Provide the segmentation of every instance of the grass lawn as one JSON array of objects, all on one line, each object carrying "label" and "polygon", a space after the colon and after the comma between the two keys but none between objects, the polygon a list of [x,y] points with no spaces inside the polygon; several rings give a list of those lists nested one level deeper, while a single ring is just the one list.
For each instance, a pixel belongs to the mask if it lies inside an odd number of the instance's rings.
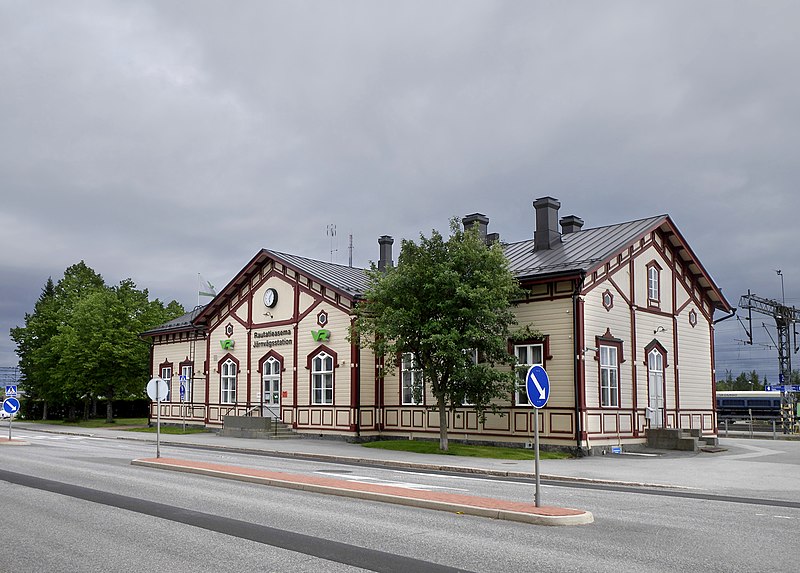
[{"label": "grass lawn", "polygon": [[[118,429],[127,431],[156,433],[156,426],[148,427],[148,418],[118,418],[112,423],[107,423],[104,417],[99,419],[81,420],[73,422],[69,422],[58,420],[22,420],[20,421],[56,425],[86,428],[97,428]],[[180,427],[162,425],[160,429],[162,434],[190,434],[207,432],[204,428],[200,428],[188,425],[185,431]]]},{"label": "grass lawn", "polygon": [[[392,440],[370,442],[362,444],[364,447],[429,454],[440,454],[500,459],[523,460],[534,460],[535,454],[532,449],[476,445],[472,445],[450,442],[448,452],[440,451],[438,440]],[[540,451],[540,459],[562,459],[571,458],[570,454],[562,452],[548,452]]]},{"label": "grass lawn", "polygon": [[[160,429],[161,434],[182,435],[189,434],[204,433],[208,430],[195,426],[187,425],[185,432],[182,427],[170,426],[166,426],[162,425]],[[155,425],[152,427],[130,428],[126,428],[125,431],[137,432],[156,433],[156,429]]]},{"label": "grass lawn", "polygon": [[53,425],[59,425],[89,428],[118,428],[132,426],[147,426],[148,422],[148,418],[116,418],[113,423],[107,423],[104,417],[95,419],[83,420],[79,420],[71,422],[60,420],[35,420],[29,419],[19,420],[28,423],[37,423]]}]

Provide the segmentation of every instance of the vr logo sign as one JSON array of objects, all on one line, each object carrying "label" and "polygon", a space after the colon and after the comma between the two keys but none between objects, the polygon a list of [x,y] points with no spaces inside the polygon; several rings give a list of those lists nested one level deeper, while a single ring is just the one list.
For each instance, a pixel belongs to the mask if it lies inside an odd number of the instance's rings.
[{"label": "vr logo sign", "polygon": [[330,336],[331,334],[329,330],[323,329],[318,330],[312,330],[311,333],[313,338],[316,343],[322,341],[326,342],[330,340]]},{"label": "vr logo sign", "polygon": [[226,339],[220,341],[221,348],[224,350],[230,350],[234,348],[234,340],[230,339]]}]

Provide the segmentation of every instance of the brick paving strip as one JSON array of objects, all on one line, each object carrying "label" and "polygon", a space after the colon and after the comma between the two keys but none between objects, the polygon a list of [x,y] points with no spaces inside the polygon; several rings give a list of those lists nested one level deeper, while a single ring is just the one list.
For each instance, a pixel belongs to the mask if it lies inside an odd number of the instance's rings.
[{"label": "brick paving strip", "polygon": [[182,460],[162,457],[137,459],[132,461],[133,465],[184,472],[286,488],[390,503],[484,517],[542,525],[575,525],[593,523],[593,515],[587,511],[549,506],[536,507],[534,503],[515,502],[490,498],[438,492],[411,490],[392,486],[354,482],[332,478],[300,475],[197,461]]}]

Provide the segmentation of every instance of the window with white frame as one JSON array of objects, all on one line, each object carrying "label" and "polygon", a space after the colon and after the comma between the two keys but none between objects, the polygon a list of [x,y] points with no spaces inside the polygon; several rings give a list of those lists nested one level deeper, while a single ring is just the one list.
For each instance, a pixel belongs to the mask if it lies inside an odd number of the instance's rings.
[{"label": "window with white frame", "polygon": [[647,268],[648,283],[648,302],[652,304],[658,304],[660,300],[660,274],[658,266],[652,262]]},{"label": "window with white frame", "polygon": [[527,392],[526,383],[527,372],[531,366],[538,365],[543,366],[543,344],[527,344],[525,345],[516,345],[514,348],[517,363],[516,367],[517,377],[515,393],[515,404],[527,406],[530,405]]},{"label": "window with white frame", "polygon": [[221,402],[225,404],[232,404],[236,403],[237,372],[238,370],[237,365],[232,359],[228,358],[221,366]]},{"label": "window with white frame", "polygon": [[600,375],[601,407],[619,407],[619,355],[617,346],[605,345],[599,345]]},{"label": "window with white frame", "polygon": [[[463,351],[465,355],[467,355],[471,361],[474,366],[478,364],[478,349],[464,349]],[[474,404],[473,402],[469,401],[469,397],[465,396],[462,402],[462,406],[473,406]]]},{"label": "window with white frame", "polygon": [[332,356],[323,351],[316,355],[312,360],[312,404],[319,405],[326,405],[333,404],[334,370],[334,360]]},{"label": "window with white frame", "polygon": [[402,405],[418,405],[423,403],[424,397],[424,386],[422,373],[417,364],[413,353],[404,353],[402,356],[401,373],[402,385]]},{"label": "window with white frame", "polygon": [[663,385],[664,370],[663,361],[663,355],[658,349],[654,348],[648,353],[648,369],[649,379],[652,385],[659,387]]},{"label": "window with white frame", "polygon": [[164,399],[169,402],[170,398],[172,385],[172,366],[161,366],[161,378],[166,382],[167,386],[167,395]]},{"label": "window with white frame", "polygon": [[184,402],[192,402],[192,383],[193,369],[191,365],[181,365],[181,378],[184,389]]}]

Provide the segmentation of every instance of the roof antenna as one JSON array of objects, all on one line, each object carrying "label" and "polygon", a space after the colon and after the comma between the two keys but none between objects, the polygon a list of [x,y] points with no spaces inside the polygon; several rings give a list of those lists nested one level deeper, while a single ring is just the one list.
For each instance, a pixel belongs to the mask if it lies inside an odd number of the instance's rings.
[{"label": "roof antenna", "polygon": [[333,253],[338,251],[338,244],[336,249],[334,247],[334,243],[336,236],[336,224],[328,224],[327,227],[326,235],[330,237],[330,262],[333,263]]}]

